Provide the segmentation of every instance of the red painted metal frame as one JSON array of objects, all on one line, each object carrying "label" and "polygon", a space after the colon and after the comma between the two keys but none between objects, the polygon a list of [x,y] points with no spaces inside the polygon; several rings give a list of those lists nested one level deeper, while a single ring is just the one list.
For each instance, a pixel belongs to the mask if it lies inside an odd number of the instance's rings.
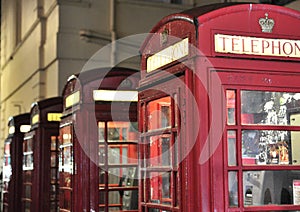
[{"label": "red painted metal frame", "polygon": [[23,146],[22,145],[23,141],[24,133],[20,131],[21,125],[30,125],[30,114],[28,113],[17,115],[10,118],[8,123],[8,127],[14,127],[15,129],[14,133],[9,134],[6,140],[10,142],[10,152],[11,168],[12,172],[10,178],[8,182],[8,191],[3,193],[3,211],[7,211],[11,212],[18,211],[21,207],[22,183],[22,169],[23,155],[22,150]]},{"label": "red painted metal frame", "polygon": [[[113,68],[102,68],[86,71],[79,74],[71,76],[66,84],[62,94],[65,102],[67,97],[78,91],[80,92],[80,98],[79,102],[67,108],[64,105],[63,116],[61,122],[61,132],[66,127],[70,127],[72,136],[74,172],[71,177],[71,185],[72,195],[71,193],[72,206],[71,211],[99,211],[99,164],[99,147],[98,122],[117,121],[125,121],[123,120],[137,121],[137,103],[114,103],[113,108],[111,102],[94,101],[93,96],[93,90],[103,89],[112,90],[135,90],[138,85],[139,78],[139,72],[126,68],[117,67]],[[126,88],[119,85],[127,78],[130,82]],[[59,196],[62,203],[64,200],[63,196]],[[110,208],[104,208],[104,211],[108,211]],[[61,211],[69,211],[64,209],[60,208]],[[123,189],[114,188],[117,191]],[[108,186],[105,191],[108,193]],[[114,114],[111,113],[114,108]]]},{"label": "red painted metal frame", "polygon": [[[182,200],[179,206],[180,211],[254,211],[299,210],[299,206],[275,205],[259,207],[243,207],[241,192],[239,193],[240,200],[238,208],[228,208],[228,194],[225,190],[228,182],[227,171],[230,170],[227,165],[225,141],[226,136],[219,138],[215,135],[223,133],[224,116],[225,106],[222,107],[222,92],[225,86],[232,89],[238,88],[264,88],[272,91],[289,87],[294,91],[299,92],[299,58],[221,53],[214,52],[214,34],[222,34],[254,37],[272,39],[284,39],[299,40],[300,15],[298,11],[274,5],[225,3],[210,5],[192,9],[184,12],[170,15],[162,19],[153,29],[141,48],[141,72],[139,109],[140,113],[140,129],[142,138],[146,135],[144,128],[147,123],[145,111],[145,107],[150,99],[155,99],[160,97],[166,87],[174,88],[177,86],[170,80],[169,73],[175,77],[183,76],[186,88],[192,93],[193,97],[186,96],[185,104],[180,108],[182,119],[188,120],[183,123],[194,123],[199,119],[199,132],[195,145],[185,159],[181,162],[180,189]],[[147,58],[184,38],[188,38],[190,45],[195,48],[189,48],[189,55],[180,60],[165,65],[156,70],[147,73]],[[272,33],[263,33],[258,22],[259,18],[264,18],[266,13],[276,22]],[[142,194],[151,192],[146,190],[146,181],[140,180],[140,211],[148,211],[146,199]],[[189,140],[195,131],[192,124],[183,127],[182,121],[180,131],[184,133],[181,142],[194,142]],[[300,170],[298,166],[269,166],[265,167],[252,167],[252,169],[271,170]],[[219,143],[213,153],[208,149],[206,153],[206,160],[199,161],[207,140],[211,149],[215,148],[213,144]],[[171,38],[167,41],[162,41],[163,34],[167,32],[169,36],[179,38],[179,40]],[[141,157],[148,154],[143,148],[143,139],[141,145]],[[239,174],[239,187],[241,191],[243,177]],[[198,105],[193,105],[191,100],[194,97]],[[198,118],[193,114],[198,111]],[[160,89],[161,93],[152,91]],[[245,167],[239,166],[240,171]],[[249,79],[250,75],[256,76]],[[234,80],[228,83],[228,79]],[[161,208],[162,204],[156,207]]]},{"label": "red painted metal frame", "polygon": [[[58,206],[58,180],[57,176],[58,168],[58,149],[56,143],[54,151],[51,148],[51,142],[58,143],[59,127],[59,120],[48,120],[48,114],[52,113],[61,114],[62,112],[62,97],[52,97],[54,98],[45,99],[37,102],[32,105],[31,111],[31,130],[24,135],[31,137],[33,152],[33,169],[29,170],[23,170],[23,172],[31,175],[31,179],[25,179],[23,176],[23,183],[31,184],[31,196],[25,196],[23,192],[24,201],[30,202],[31,211],[50,211],[57,210]],[[55,153],[55,167],[51,167],[51,153]],[[35,124],[32,121],[38,114],[38,119]],[[56,188],[53,192],[51,190],[53,186]],[[22,205],[24,211],[26,206]],[[56,173],[53,177],[54,172]]]},{"label": "red painted metal frame", "polygon": [[[180,160],[180,156],[175,153],[184,151],[185,147],[181,140],[184,136],[184,131],[180,130],[185,127],[181,124],[181,119],[185,122],[185,117],[179,117],[177,106],[182,112],[186,101],[185,92],[185,88],[175,84],[179,82],[170,80],[170,84],[162,86],[158,85],[154,86],[149,90],[140,92],[139,109],[140,117],[139,115],[140,130],[142,133],[140,140],[139,155],[142,162],[139,164],[141,169],[141,176],[139,193],[140,211],[156,210],[157,209],[171,211],[182,211],[186,200],[182,197],[186,194],[179,185],[184,184],[185,178],[183,172],[189,168],[183,162],[181,166],[178,166],[177,161]],[[159,108],[149,107],[149,103],[170,96],[166,94],[171,92],[170,99],[170,124],[168,128],[157,127],[162,120],[155,120],[155,113],[160,110]],[[162,135],[160,134],[170,137],[169,146],[172,147],[167,156],[169,156],[170,164],[166,165],[159,164],[155,164],[157,159],[154,159],[154,164],[149,165],[153,158],[150,157],[162,157],[158,151],[160,147],[154,144],[159,140],[150,140],[150,137]],[[149,174],[158,172],[170,175],[169,200],[164,199],[165,202],[169,201],[169,204],[158,204],[158,202],[153,202],[151,196],[159,195],[162,191],[162,176],[158,175],[157,178],[157,182],[149,180]],[[160,188],[152,191],[148,188],[152,186],[155,188],[155,183],[159,184]],[[150,114],[152,114],[154,120],[150,123],[148,119]],[[180,80],[185,81],[184,76],[180,76]],[[149,129],[149,125],[155,125],[153,129]],[[160,197],[159,201],[163,201]]]}]

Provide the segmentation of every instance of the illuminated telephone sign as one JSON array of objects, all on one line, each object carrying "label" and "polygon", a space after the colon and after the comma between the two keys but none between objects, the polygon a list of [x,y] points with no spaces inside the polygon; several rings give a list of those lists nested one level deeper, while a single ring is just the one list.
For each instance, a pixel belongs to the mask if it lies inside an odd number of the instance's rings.
[{"label": "illuminated telephone sign", "polygon": [[77,91],[72,94],[66,97],[65,102],[65,107],[67,108],[75,105],[79,103],[80,101],[80,91]]},{"label": "illuminated telephone sign", "polygon": [[215,48],[215,52],[222,53],[244,54],[251,55],[272,56],[289,57],[300,58],[300,40],[275,39],[267,38],[250,37],[242,36],[230,35],[218,34],[214,34]]},{"label": "illuminated telephone sign", "polygon": [[60,121],[61,119],[62,113],[48,113],[47,116],[47,121],[50,121],[48,122],[53,121]]},{"label": "illuminated telephone sign", "polygon": [[112,101],[131,102],[137,102],[138,98],[138,92],[136,91],[127,91],[105,90],[94,90],[93,93],[93,97],[94,101]]},{"label": "illuminated telephone sign", "polygon": [[189,42],[188,38],[186,38],[166,48],[147,58],[147,72],[150,72],[159,68],[165,65],[169,64],[186,56],[189,54]]},{"label": "illuminated telephone sign", "polygon": [[39,114],[36,114],[32,117],[31,122],[32,125],[38,123],[39,121]]}]

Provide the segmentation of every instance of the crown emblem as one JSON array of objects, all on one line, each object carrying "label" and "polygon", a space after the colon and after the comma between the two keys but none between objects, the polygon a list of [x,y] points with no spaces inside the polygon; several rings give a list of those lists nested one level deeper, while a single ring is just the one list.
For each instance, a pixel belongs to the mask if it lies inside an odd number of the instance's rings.
[{"label": "crown emblem", "polygon": [[273,19],[269,19],[268,17],[268,13],[266,13],[265,16],[265,18],[261,18],[259,19],[259,23],[261,27],[263,33],[264,32],[271,33],[275,23]]}]

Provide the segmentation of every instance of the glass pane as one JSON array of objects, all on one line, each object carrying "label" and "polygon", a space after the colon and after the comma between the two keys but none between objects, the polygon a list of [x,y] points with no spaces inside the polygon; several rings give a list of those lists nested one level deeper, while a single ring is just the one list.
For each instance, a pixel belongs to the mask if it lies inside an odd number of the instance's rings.
[{"label": "glass pane", "polygon": [[228,173],[228,179],[229,199],[229,204],[231,207],[238,206],[238,188],[237,173],[236,171],[232,171]]},{"label": "glass pane", "polygon": [[3,189],[4,191],[8,191],[8,186],[12,172],[11,159],[10,150],[11,140],[9,139],[5,141],[4,148],[3,168],[3,182],[4,184]]},{"label": "glass pane", "polygon": [[171,189],[170,185],[171,185],[170,173],[166,173],[162,175],[162,198],[171,198]]},{"label": "glass pane", "polygon": [[253,205],[257,206],[273,204],[276,205],[290,204],[299,205],[300,203],[299,189],[300,183],[300,171],[288,170],[281,171],[243,171],[243,186],[244,206]]},{"label": "glass pane", "polygon": [[153,101],[148,103],[147,108],[147,118],[148,118],[147,122],[147,126],[148,130],[152,130],[157,129],[166,128],[171,126],[171,97],[165,97]]},{"label": "glass pane", "polygon": [[54,183],[57,181],[58,177],[58,173],[56,168],[51,168],[51,182]]},{"label": "glass pane", "polygon": [[51,167],[57,167],[57,153],[55,152],[51,152]]},{"label": "glass pane", "polygon": [[98,122],[98,132],[99,142],[104,142],[105,140],[105,136],[104,132],[105,124],[104,122]]},{"label": "glass pane", "polygon": [[51,136],[51,151],[56,151],[57,149],[57,137],[55,136]]},{"label": "glass pane", "polygon": [[227,131],[227,135],[228,149],[228,165],[231,166],[235,166],[237,165],[236,154],[236,131],[232,130],[228,130],[230,131]]},{"label": "glass pane", "polygon": [[227,113],[227,124],[230,125],[235,125],[236,121],[235,119],[236,115],[235,112],[236,114],[236,95],[235,90],[226,90],[226,97]]},{"label": "glass pane", "polygon": [[59,144],[59,158],[58,162],[59,166],[59,173],[57,173],[54,168],[51,171],[51,178],[54,183],[56,179],[59,174],[59,205],[60,209],[71,210],[72,200],[72,185],[73,163],[73,154],[72,137],[71,133],[72,131],[72,127],[73,126],[69,125],[60,129]]},{"label": "glass pane", "polygon": [[124,164],[133,163],[132,159],[131,161],[128,155],[128,147],[129,149],[133,148],[133,150],[137,151],[136,146],[137,145],[123,145],[123,147],[119,149],[121,149],[122,156],[121,159],[121,163]]},{"label": "glass pane", "polygon": [[[120,195],[119,191],[110,191],[108,196],[109,200],[109,204],[115,204],[118,208],[116,209],[120,209],[120,208],[122,205],[120,201]],[[110,207],[110,210],[113,210],[113,207]]]},{"label": "glass pane", "polygon": [[[107,133],[107,141],[110,142],[132,141],[137,141],[138,130],[137,127],[137,122],[107,122],[107,128],[108,126]],[[99,137],[99,142],[104,142],[105,140],[105,132],[104,134],[105,127],[105,123],[103,122],[99,122],[98,125],[99,131],[98,129]]]},{"label": "glass pane", "polygon": [[73,173],[73,148],[72,143],[71,126],[67,126],[65,127],[60,129],[60,132],[61,136],[59,142],[60,140],[60,144],[59,165],[59,171],[64,172]]},{"label": "glass pane", "polygon": [[138,139],[138,132],[139,134],[138,127],[138,122],[132,122],[128,123],[130,124],[128,129],[126,133],[127,133],[127,140],[130,141],[136,141],[137,143]]},{"label": "glass pane", "polygon": [[138,209],[138,187],[137,189],[138,184],[137,173],[137,169],[134,167],[128,169],[128,173],[122,182],[122,187],[128,188],[135,186],[135,189],[133,190],[128,190],[120,191],[120,194],[123,198],[123,210],[131,210]]},{"label": "glass pane", "polygon": [[[129,187],[136,186],[138,185],[137,178],[137,168],[135,167],[130,167],[128,168],[123,168],[122,171],[122,178],[120,179],[119,186],[124,187]],[[127,193],[126,191],[125,193]]]},{"label": "glass pane", "polygon": [[108,129],[108,134],[107,132],[108,136],[108,141],[115,140],[115,141],[119,140],[123,140],[120,134],[119,128],[112,128],[112,127]]},{"label": "glass pane", "polygon": [[32,171],[27,171],[23,172],[23,182],[26,183],[26,182],[31,183],[32,181]]},{"label": "glass pane", "polygon": [[58,211],[57,204],[56,202],[50,202],[50,212],[53,212]]},{"label": "glass pane", "polygon": [[59,198],[60,203],[59,204],[61,209],[70,210],[71,210],[71,190],[63,189],[61,189],[59,190],[60,194],[60,200]]},{"label": "glass pane", "polygon": [[105,211],[107,206],[107,201],[109,205],[109,211],[118,210],[122,209],[125,198],[129,195],[131,199],[132,189],[124,190],[124,187],[137,186],[136,173],[131,170],[137,167],[127,167],[123,165],[137,165],[137,143],[138,135],[137,122],[126,122],[119,121],[115,122],[98,122],[99,144],[99,153],[98,151],[99,159],[99,190],[100,194],[99,201],[99,211]]},{"label": "glass pane", "polygon": [[24,140],[23,143],[23,170],[32,170],[34,165],[33,158],[33,141],[33,137],[29,137],[29,138]]},{"label": "glass pane", "polygon": [[108,154],[108,158],[105,157],[105,145],[99,145],[99,154],[98,152],[99,158],[99,165],[103,166],[105,163],[107,158],[109,166],[110,165],[117,164],[137,164],[137,145],[135,144],[130,144],[126,145],[117,145],[120,147],[112,147],[108,146],[107,149]]},{"label": "glass pane", "polygon": [[121,141],[127,140],[127,131],[129,128],[129,122],[108,122],[107,125],[108,125],[107,134],[108,138],[108,142]]},{"label": "glass pane", "polygon": [[273,164],[284,165],[291,164],[294,160],[293,164],[297,164],[299,159],[298,159],[293,155],[299,152],[299,148],[291,149],[291,143],[293,143],[298,147],[300,143],[298,137],[291,137],[295,132],[286,131],[266,130],[242,130],[242,157],[244,165],[251,165],[256,164],[260,165]]},{"label": "glass pane", "polygon": [[22,198],[24,198],[28,199],[28,200],[32,198],[31,196],[32,194],[32,184],[33,180],[32,182],[33,177],[32,179],[33,174],[32,173],[34,172],[30,171],[23,171],[23,180],[22,185],[23,183],[22,190]]},{"label": "glass pane", "polygon": [[105,178],[106,172],[102,169],[100,167],[99,172],[99,184],[104,184],[99,186],[104,187],[105,186],[104,183],[106,183],[106,179]]},{"label": "glass pane", "polygon": [[167,173],[152,172],[151,174],[150,172],[150,201],[153,203],[167,204],[167,205],[171,204],[171,175],[169,172]]},{"label": "glass pane", "polygon": [[32,141],[33,137],[31,135],[29,138],[28,136],[25,140],[24,138],[23,145],[23,152],[32,152]]},{"label": "glass pane", "polygon": [[24,211],[26,212],[30,212],[31,210],[31,206],[30,208],[31,204],[31,203],[27,201],[25,201],[24,204]]},{"label": "glass pane", "polygon": [[67,172],[73,173],[72,172],[72,147],[70,146],[66,146],[66,147],[62,149],[63,153],[63,159],[64,171]]},{"label": "glass pane", "polygon": [[60,173],[60,187],[64,187],[69,188],[71,187],[71,175],[68,173]]},{"label": "glass pane", "polygon": [[50,190],[50,200],[52,201],[56,200],[56,192],[57,190],[56,185],[51,185]]},{"label": "glass pane", "polygon": [[[292,160],[292,164],[296,165],[300,165],[300,132],[298,131],[292,131],[291,134],[291,142]],[[295,113],[290,116],[290,121],[291,125],[300,125],[300,113]]]},{"label": "glass pane", "polygon": [[99,145],[99,154],[98,152],[99,158],[99,165],[104,165],[105,163],[105,146],[103,145]]},{"label": "glass pane", "polygon": [[33,154],[31,153],[32,154],[27,154],[23,156],[23,169],[26,170],[30,170],[28,169],[32,170],[33,168]]},{"label": "glass pane", "polygon": [[117,168],[111,168],[110,170],[109,168],[108,175],[108,183],[110,184],[114,184],[118,185],[121,177],[122,175],[121,169]]},{"label": "glass pane", "polygon": [[138,187],[137,189],[138,184],[137,173],[137,169],[136,167],[133,167],[129,168],[127,173],[128,173],[122,182],[122,187],[128,188],[129,187],[135,186],[135,190],[128,190],[120,191],[120,194],[123,198],[123,211],[130,210],[137,210],[138,208]]},{"label": "glass pane", "polygon": [[[136,167],[128,167],[126,168],[109,168],[107,173],[106,171],[102,170],[101,168],[99,173],[100,177],[99,181],[100,185],[100,190],[102,190],[102,192],[103,196],[106,192],[109,192],[109,202],[111,204],[121,204],[120,201],[120,194],[122,197],[125,193],[126,196],[131,195],[132,195],[132,190],[122,190],[114,192],[104,191],[105,187],[105,181],[106,177],[105,177],[107,174],[108,183],[108,187],[111,188],[117,189],[119,187],[127,187],[138,186],[137,176],[137,172]],[[135,191],[136,195],[138,194]],[[103,200],[104,196],[103,197],[101,200]]]},{"label": "glass pane", "polygon": [[30,200],[31,196],[31,185],[25,185],[24,188],[25,186],[24,192],[24,196],[25,198],[29,198]]},{"label": "glass pane", "polygon": [[108,164],[119,164],[121,163],[120,154],[120,148],[110,148],[109,146],[108,151]]},{"label": "glass pane", "polygon": [[[135,167],[125,167],[121,168],[110,168],[109,171],[108,175],[110,175],[107,177],[110,177],[111,174],[113,179],[115,175],[116,176],[120,178],[123,177],[130,177],[134,178],[137,176],[133,176],[131,175],[136,173],[132,173],[132,169]],[[104,182],[105,178],[104,177],[105,173],[103,169],[100,168],[99,170],[100,182],[102,184],[106,183]],[[117,182],[115,181],[113,182],[111,183],[113,183]],[[120,166],[122,166],[121,164]]]},{"label": "glass pane", "polygon": [[170,150],[170,139],[169,135],[163,135],[161,136],[151,136],[150,139],[150,145],[149,143],[150,153],[149,160],[150,166],[169,166],[171,165]]},{"label": "glass pane", "polygon": [[[105,204],[106,198],[106,193],[104,192],[99,192],[99,204]],[[103,210],[104,212],[104,209]]]},{"label": "glass pane", "polygon": [[288,120],[288,112],[297,107],[300,103],[300,93],[275,92],[265,91],[249,91],[243,90],[245,91],[241,91],[241,120],[242,124],[250,124],[273,125],[290,125],[290,122]]},{"label": "glass pane", "polygon": [[70,133],[71,132],[67,132],[71,130],[69,129],[71,128],[67,127],[66,130],[63,131],[67,131],[63,133],[62,138],[62,144],[68,144],[72,143],[71,139],[72,137]]}]

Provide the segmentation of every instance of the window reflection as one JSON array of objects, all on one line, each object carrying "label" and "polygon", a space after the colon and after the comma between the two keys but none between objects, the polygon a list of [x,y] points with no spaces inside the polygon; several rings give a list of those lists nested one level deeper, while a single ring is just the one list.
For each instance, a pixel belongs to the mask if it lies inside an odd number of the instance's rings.
[{"label": "window reflection", "polygon": [[11,173],[12,175],[11,159],[10,150],[11,140],[9,139],[5,141],[4,152],[3,169],[3,191],[8,191],[8,182],[10,181]]},{"label": "window reflection", "polygon": [[[137,126],[137,122],[123,122],[119,121],[121,122],[107,122],[107,142],[113,142],[132,141],[136,141],[137,139],[137,135],[138,131]],[[105,126],[105,122],[98,122],[98,130],[99,142],[104,142],[106,138],[105,137],[105,130],[104,132]]]},{"label": "window reflection", "polygon": [[234,130],[228,130],[227,133],[227,139],[228,145],[227,143],[228,147],[227,147],[228,149],[228,164],[229,166],[233,166],[237,165],[236,158],[236,131]]},{"label": "window reflection", "polygon": [[170,109],[171,101],[171,97],[165,97],[150,102],[147,106],[148,128],[148,130],[152,130],[157,129],[166,128],[171,126],[171,107]]},{"label": "window reflection", "polygon": [[57,137],[55,136],[51,136],[51,151],[56,151],[57,149]]},{"label": "window reflection", "polygon": [[61,130],[64,131],[62,135],[62,139],[60,147],[59,164],[59,170],[65,172],[73,173],[73,147],[71,138],[72,138],[71,134],[70,133],[71,128],[69,127],[67,127],[64,129]]},{"label": "window reflection", "polygon": [[[249,207],[245,210],[250,210],[249,206],[258,206],[277,205],[300,205],[300,172],[297,167],[291,165],[300,165],[300,133],[299,129],[300,123],[300,93],[245,90],[226,90],[227,136],[226,142],[228,154],[227,160],[228,168],[228,198],[229,207]],[[241,165],[238,158],[241,154]],[[242,182],[238,181],[242,176]]]},{"label": "window reflection", "polygon": [[288,111],[298,106],[300,102],[300,93],[275,92],[265,91],[249,91],[243,90],[245,91],[241,91],[241,111],[242,109],[241,120],[242,124],[251,124],[274,125],[290,125],[288,118]]},{"label": "window reflection", "polygon": [[[111,165],[116,164],[114,165],[129,164],[134,164],[137,162],[135,157],[136,153],[136,144],[129,144],[124,147],[108,147],[107,149],[108,153],[108,157],[105,157],[105,146],[103,145],[99,145],[99,165],[104,165],[107,159],[108,164]],[[128,152],[128,148],[129,150],[131,152]]]},{"label": "window reflection", "polygon": [[181,101],[180,96],[179,95],[174,92],[172,96],[168,96],[161,98],[151,100],[142,105],[142,118],[144,121],[146,129],[141,130],[147,134],[142,134],[141,138],[142,144],[141,159],[141,167],[143,168],[142,179],[141,183],[143,188],[142,202],[149,203],[154,203],[155,205],[148,204],[147,209],[143,208],[140,209],[154,212],[159,211],[174,211],[178,210],[181,195],[180,194],[181,190],[177,184],[179,181],[179,168],[178,166],[180,154],[180,149],[181,145],[179,140],[181,136],[178,136],[181,119],[180,105],[185,103]]},{"label": "window reflection", "polygon": [[289,171],[286,170],[282,171],[243,171],[243,187],[244,201],[244,205],[248,206],[253,205],[266,205],[273,204],[277,205],[288,204],[300,204],[300,197],[299,193],[300,189],[300,171]]},{"label": "window reflection", "polygon": [[164,135],[160,136],[154,136],[150,137],[150,147],[149,145],[150,151],[150,155],[149,160],[150,166],[169,166],[171,165],[170,150],[170,137],[167,135]]},{"label": "window reflection", "polygon": [[33,137],[31,136],[24,139],[23,144],[23,170],[32,170],[34,165],[33,164]]},{"label": "window reflection", "polygon": [[[295,165],[299,165],[300,163],[300,150],[299,152],[300,146],[300,131],[292,131],[291,134],[291,147],[292,163]],[[300,113],[298,112],[299,113],[295,113],[291,115],[290,116],[290,121],[291,125],[299,126],[300,124]]]},{"label": "window reflection", "polygon": [[[137,180],[135,180],[137,172],[136,170],[137,162],[137,141],[138,137],[137,124],[136,122],[120,121],[112,121],[108,122],[98,122],[98,140],[99,172],[99,210],[104,211],[107,206],[111,211],[121,207],[126,210],[127,199],[137,198]],[[133,207],[131,204],[127,207]]]},{"label": "window reflection", "polygon": [[227,114],[227,124],[230,125],[234,125],[236,122],[235,118],[236,116],[236,108],[235,110],[236,104],[236,95],[235,90],[226,90],[226,98]]},{"label": "window reflection", "polygon": [[260,165],[271,164],[278,164],[283,165],[289,164],[291,160],[290,157],[290,131],[262,130],[242,130],[242,150],[243,164],[245,165],[256,164]]},{"label": "window reflection", "polygon": [[171,181],[170,183],[171,176],[169,172],[165,173],[153,172],[149,175],[151,175],[150,180],[150,198],[151,202],[156,203],[167,204],[167,205],[171,204],[171,187],[170,189]]},{"label": "window reflection", "polygon": [[238,189],[237,172],[235,171],[230,171],[228,174],[228,181],[229,197],[229,204],[231,207],[234,206],[238,206]]}]

